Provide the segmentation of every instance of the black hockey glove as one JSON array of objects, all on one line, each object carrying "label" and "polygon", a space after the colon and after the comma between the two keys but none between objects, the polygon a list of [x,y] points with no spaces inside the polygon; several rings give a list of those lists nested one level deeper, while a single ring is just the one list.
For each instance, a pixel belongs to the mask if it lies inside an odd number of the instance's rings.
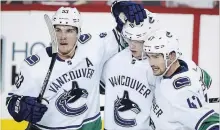
[{"label": "black hockey glove", "polygon": [[42,118],[44,114],[47,110],[48,108],[44,105],[40,103],[37,102],[37,98],[33,97],[25,96],[22,97],[22,96],[13,95],[8,103],[8,107],[7,107],[10,114],[14,119],[15,121],[19,122],[25,120],[29,122],[34,123],[39,122]]},{"label": "black hockey glove", "polygon": [[[116,1],[112,3],[111,11],[113,15],[114,16],[117,23],[116,29],[120,32],[122,31],[123,25],[125,22],[127,20],[132,23],[134,23],[134,22],[138,25],[141,23],[139,22],[143,22],[146,17],[147,19],[147,15],[145,11],[143,6],[139,4],[129,1],[122,1],[118,2]],[[119,15],[121,15],[122,12],[124,14],[126,18],[123,18]]]}]

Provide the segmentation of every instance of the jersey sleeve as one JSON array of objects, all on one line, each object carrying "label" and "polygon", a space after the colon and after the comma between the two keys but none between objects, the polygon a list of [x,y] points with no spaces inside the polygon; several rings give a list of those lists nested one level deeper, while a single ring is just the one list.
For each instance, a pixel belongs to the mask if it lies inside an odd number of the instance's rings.
[{"label": "jersey sleeve", "polygon": [[212,79],[208,72],[203,69],[199,67],[198,68],[200,71],[199,70],[200,74],[200,78],[202,85],[203,86],[207,89],[209,89],[212,83]]},{"label": "jersey sleeve", "polygon": [[153,75],[153,73],[152,69],[148,63],[147,74],[147,78],[149,87],[153,90],[155,89],[157,77]]},{"label": "jersey sleeve", "polygon": [[210,87],[212,83],[212,79],[210,75],[203,69],[199,67],[197,67],[198,71],[197,69],[200,78],[199,79],[201,80],[199,80],[201,84],[201,86],[203,90],[204,95],[207,103],[208,101],[209,103],[209,98],[210,96],[208,94],[208,90]]},{"label": "jersey sleeve", "polygon": [[[106,86],[105,83],[106,85],[105,80],[106,75],[105,77],[106,70],[106,66],[104,64],[103,70],[101,76],[100,83],[99,84],[100,90],[100,94],[104,94],[103,95],[105,94],[105,88]],[[106,63],[105,62],[105,64],[106,64]]]},{"label": "jersey sleeve", "polygon": [[114,55],[125,48],[123,44],[121,42],[120,37],[117,31],[113,29],[112,31],[107,32],[107,33],[103,40],[104,47],[103,50],[104,48],[103,63],[104,63]]},{"label": "jersey sleeve", "polygon": [[103,95],[105,95],[105,88],[106,90],[105,85],[106,87],[105,82],[104,78],[105,80],[106,64],[107,64],[106,61],[109,60],[109,59],[120,51],[119,48],[120,50],[119,43],[120,43],[117,36],[118,36],[114,31],[110,31],[108,32],[100,33],[99,36],[99,40],[102,46],[101,47],[103,48],[100,48],[102,53],[101,58],[101,66],[103,67],[101,73],[101,75],[99,83],[99,93]]},{"label": "jersey sleeve", "polygon": [[212,83],[212,79],[210,75],[207,71],[202,68],[198,66],[192,61],[187,61],[186,59],[186,61],[190,68],[191,69],[196,73],[198,77],[202,87],[203,87],[203,90],[206,89],[208,90],[210,87]]},{"label": "jersey sleeve", "polygon": [[107,79],[106,73],[108,72],[108,68],[109,62],[108,60],[104,65],[103,70],[101,75],[100,86],[100,94],[105,94],[106,86],[106,77]]},{"label": "jersey sleeve", "polygon": [[[216,125],[219,125],[219,120],[218,122],[219,115],[216,113],[215,113],[213,109],[209,108],[208,104],[206,103],[203,95],[202,90],[197,92],[189,90],[184,90],[183,88],[182,92],[178,93],[178,94],[173,101],[172,106],[173,104],[173,108],[174,116],[173,121],[175,121],[179,122],[184,125],[185,128],[193,129],[198,130],[206,130],[206,128],[209,128]],[[189,86],[192,87],[194,86]]]},{"label": "jersey sleeve", "polygon": [[191,60],[189,61],[184,59],[184,61],[186,61],[189,66],[189,68],[193,70],[193,72],[195,72],[197,77],[198,77],[200,84],[203,90],[203,94],[205,97],[207,103],[208,101],[208,90],[210,87],[212,83],[212,79],[208,72],[198,66],[192,61]]},{"label": "jersey sleeve", "polygon": [[28,61],[27,62],[26,60],[22,62],[20,69],[20,71],[17,77],[16,81],[8,95],[10,96],[13,95],[28,96],[37,97],[39,93],[39,82],[37,82],[36,77],[35,79],[34,72],[35,72],[33,68],[33,66],[32,66],[27,63]]}]

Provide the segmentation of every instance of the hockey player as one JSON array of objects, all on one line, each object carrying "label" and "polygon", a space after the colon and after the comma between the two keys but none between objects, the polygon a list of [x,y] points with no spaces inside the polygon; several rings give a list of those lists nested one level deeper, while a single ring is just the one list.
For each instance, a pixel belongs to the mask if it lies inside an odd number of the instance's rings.
[{"label": "hockey player", "polygon": [[194,69],[190,69],[189,66],[192,68],[193,64],[188,64],[191,62],[185,62],[184,60],[180,60],[180,53],[178,45],[178,41],[173,34],[168,31],[163,30],[159,30],[150,34],[147,38],[144,44],[144,50],[148,59],[154,75],[157,76],[155,89],[154,92],[153,104],[150,115],[151,117],[149,125],[151,126],[153,130],[211,130],[219,130],[219,114],[215,113],[213,109],[209,108],[209,107],[205,100],[199,79],[199,77],[196,72],[198,67],[194,63]]},{"label": "hockey player", "polygon": [[159,28],[159,21],[148,15],[147,19],[144,20],[140,25],[136,25],[128,22],[123,26],[122,33],[123,38],[127,44],[128,43],[129,47],[117,54],[107,61],[104,67],[102,77],[103,84],[105,84],[105,101],[104,122],[106,130],[149,130],[149,121],[150,109],[152,105],[152,100],[153,96],[151,88],[154,83],[153,77],[151,76],[152,79],[146,79],[146,75],[153,75],[152,71],[149,65],[147,60],[142,57],[143,45],[146,35],[154,29]]},{"label": "hockey player", "polygon": [[[17,122],[25,120],[33,124],[31,130],[38,129],[43,130],[47,129],[52,130],[52,129],[61,130],[73,130],[77,129],[84,130],[101,130],[101,123],[99,99],[99,87],[98,89],[101,74],[104,63],[112,56],[118,52],[119,48],[115,35],[115,31],[114,31],[98,36],[87,34],[80,35],[81,31],[81,21],[80,14],[76,8],[60,7],[52,18],[53,25],[54,25],[58,41],[58,57],[55,64],[45,92],[44,96],[44,102],[48,102],[45,104],[37,103],[37,98],[39,94],[51,60],[51,46],[25,59],[21,66],[19,75],[14,87],[7,98],[7,107],[10,114]],[[120,13],[124,13],[128,21],[139,23],[146,18],[146,13],[143,8],[143,7],[137,4],[128,1],[126,2],[120,2],[116,3],[112,11],[117,23],[121,21],[118,19]],[[117,24],[117,28],[121,28],[122,24]]]}]

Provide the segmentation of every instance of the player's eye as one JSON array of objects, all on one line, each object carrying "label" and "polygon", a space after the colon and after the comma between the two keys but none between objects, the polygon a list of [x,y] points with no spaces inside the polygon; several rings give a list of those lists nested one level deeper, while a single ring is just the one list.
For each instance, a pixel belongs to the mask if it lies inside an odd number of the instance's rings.
[{"label": "player's eye", "polygon": [[150,56],[148,54],[144,55],[148,58],[150,58]]},{"label": "player's eye", "polygon": [[156,59],[159,58],[159,55],[152,55],[152,58]]},{"label": "player's eye", "polygon": [[61,29],[57,28],[55,28],[56,33],[57,32],[61,32]]},{"label": "player's eye", "polygon": [[68,29],[67,32],[70,33],[76,32],[76,29]]}]

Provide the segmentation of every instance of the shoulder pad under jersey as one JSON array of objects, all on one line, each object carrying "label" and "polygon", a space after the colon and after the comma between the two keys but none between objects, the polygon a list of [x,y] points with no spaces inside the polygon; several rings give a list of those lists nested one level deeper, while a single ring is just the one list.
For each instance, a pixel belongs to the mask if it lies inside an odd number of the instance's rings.
[{"label": "shoulder pad under jersey", "polygon": [[83,34],[79,36],[81,37],[77,40],[82,44],[84,44],[92,38],[92,35],[88,33],[87,34]]},{"label": "shoulder pad under jersey", "polygon": [[184,87],[187,86],[191,86],[191,81],[189,77],[185,76],[183,77],[179,77],[177,78],[173,81],[173,85],[175,89],[179,89]]}]

